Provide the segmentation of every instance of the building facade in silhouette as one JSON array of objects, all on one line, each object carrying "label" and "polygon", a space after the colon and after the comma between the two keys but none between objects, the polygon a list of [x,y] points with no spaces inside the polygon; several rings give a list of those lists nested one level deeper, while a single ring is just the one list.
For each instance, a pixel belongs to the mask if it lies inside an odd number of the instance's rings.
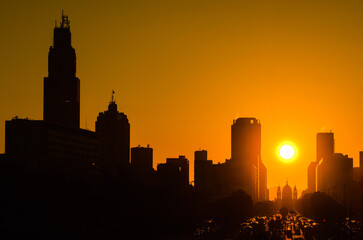
[{"label": "building facade in silhouette", "polygon": [[97,149],[99,143],[95,133],[91,131],[64,126],[49,122],[38,120],[18,119],[16,118],[6,122],[5,152],[9,163],[20,170],[33,173],[48,174],[64,179],[72,179],[93,180],[99,173],[99,157]]},{"label": "building facade in silhouette", "polygon": [[319,171],[320,183],[317,190],[326,193],[343,205],[347,201],[350,195],[352,184],[353,186],[353,159],[347,156],[340,153],[336,153],[328,157],[322,159],[318,167]]},{"label": "building facade in silhouette", "polygon": [[79,101],[80,91],[79,80],[76,76],[76,58],[75,51],[71,44],[71,35],[68,17],[62,14],[62,20],[59,26],[54,27],[54,37],[53,46],[50,47],[48,58],[48,77],[44,77],[44,104],[43,113],[44,121],[13,118],[15,119],[6,122],[6,130],[5,148],[7,159],[7,163],[27,172],[46,174],[66,179],[76,178],[85,180],[94,179],[99,172],[99,154],[98,149],[99,141],[95,133],[87,130],[80,129],[79,125],[80,105]]},{"label": "building facade in silhouette", "polygon": [[285,207],[289,209],[292,209],[293,205],[292,196],[293,196],[291,187],[289,185],[287,181],[286,184],[283,188],[282,193],[282,207]]},{"label": "building facade in silhouette", "polygon": [[133,174],[135,174],[140,178],[147,177],[145,176],[149,176],[154,173],[153,164],[153,149],[148,146],[147,147],[143,147],[139,146],[131,148],[131,167],[133,171]]},{"label": "building facade in silhouette", "polygon": [[[232,168],[230,173],[232,178],[231,183],[231,189],[241,189],[243,190],[252,197],[253,201],[257,201],[259,198],[259,190],[265,192],[266,190],[259,189],[259,175],[265,175],[263,166],[259,167],[259,164],[262,163],[261,158],[261,126],[259,121],[254,118],[239,118],[234,121],[231,127],[231,166]],[[261,196],[265,196],[265,194],[261,194]]]},{"label": "building facade in silhouette", "polygon": [[171,190],[178,191],[186,191],[189,186],[189,163],[188,159],[183,156],[179,156],[179,158],[167,158],[166,163],[158,164],[157,169],[157,177],[159,185]]},{"label": "building facade in silhouette", "polygon": [[334,133],[330,132],[326,133],[326,132],[322,133],[317,133],[316,140],[316,161],[318,162],[323,158],[329,157],[333,155],[334,153]]},{"label": "building facade in silhouette", "polygon": [[307,192],[310,193],[316,192],[316,178],[317,162],[314,161],[309,164],[307,172],[308,172],[308,179],[307,177],[308,183],[308,187]]},{"label": "building facade in silhouette", "polygon": [[53,46],[50,46],[48,58],[48,77],[44,77],[44,106],[43,117],[45,121],[51,122],[70,127],[79,128],[80,114],[80,81],[76,76],[76,56],[75,51],[71,44],[71,40],[70,23],[67,16],[62,15],[62,20],[59,26],[54,27],[54,31]]},{"label": "building facade in silhouette", "polygon": [[259,201],[268,201],[269,199],[268,195],[267,182],[267,169],[265,165],[263,164],[262,160],[259,160],[259,197]]},{"label": "building facade in silhouette", "polygon": [[194,151],[194,187],[196,191],[203,192],[203,193],[210,192],[213,190],[213,164],[211,160],[208,160],[207,155],[207,151],[205,150]]},{"label": "building facade in silhouette", "polygon": [[[317,133],[316,142],[317,160],[316,158],[317,168],[317,190],[320,191],[327,188],[325,183],[327,174],[325,169],[324,171],[324,166],[326,165],[328,160],[327,159],[334,155],[334,134],[330,132],[328,133]],[[323,164],[324,160],[325,158],[325,163]]]},{"label": "building facade in silhouette", "polygon": [[101,112],[97,118],[96,125],[96,134],[100,142],[99,147],[103,170],[107,176],[114,180],[119,179],[127,173],[130,167],[130,125],[127,116],[123,113],[118,111],[116,103],[113,96],[114,92],[113,91],[111,100],[109,103],[108,110]]}]

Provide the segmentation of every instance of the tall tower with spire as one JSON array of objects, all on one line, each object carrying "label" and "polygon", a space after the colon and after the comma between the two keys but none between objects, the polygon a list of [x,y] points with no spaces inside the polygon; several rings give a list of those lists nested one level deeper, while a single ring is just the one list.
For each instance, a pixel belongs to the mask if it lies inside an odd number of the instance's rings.
[{"label": "tall tower with spire", "polygon": [[75,51],[71,44],[70,20],[62,13],[62,18],[59,26],[55,26],[54,31],[53,46],[50,46],[48,58],[48,77],[44,77],[44,102],[43,117],[45,121],[51,122],[70,127],[79,128],[80,114],[80,81],[76,76],[76,56]]},{"label": "tall tower with spire", "polygon": [[126,172],[130,165],[130,125],[127,117],[124,113],[117,111],[117,105],[114,98],[114,91],[112,91],[112,96],[108,106],[108,110],[101,112],[97,118],[96,125],[96,134],[99,139],[100,150],[99,148],[100,156],[101,160],[104,167],[104,171],[109,178],[115,180],[120,179]]}]

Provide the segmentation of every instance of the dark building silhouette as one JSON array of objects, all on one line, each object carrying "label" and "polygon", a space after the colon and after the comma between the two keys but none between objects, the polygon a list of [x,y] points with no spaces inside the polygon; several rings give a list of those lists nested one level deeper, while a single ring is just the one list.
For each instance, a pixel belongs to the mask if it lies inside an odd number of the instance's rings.
[{"label": "dark building silhouette", "polygon": [[280,200],[282,199],[281,194],[281,190],[280,186],[278,186],[277,193],[277,198],[275,199]]},{"label": "dark building silhouette", "polygon": [[113,96],[114,92],[112,92],[112,97],[109,103],[108,110],[101,112],[97,118],[96,125],[96,134],[98,138],[100,143],[99,148],[103,169],[105,171],[106,175],[113,179],[117,179],[121,177],[126,173],[130,166],[130,125],[127,117],[124,113],[117,111],[117,105],[115,101]]},{"label": "dark building silhouette", "polygon": [[189,185],[189,163],[188,159],[185,158],[185,156],[179,156],[179,158],[167,158],[166,163],[167,164],[173,165],[178,167],[180,174],[181,172],[182,183],[185,185]]},{"label": "dark building silhouette", "polygon": [[258,183],[259,177],[259,163],[261,159],[261,126],[258,120],[254,118],[239,118],[232,123],[231,130],[231,137],[232,141],[231,146],[231,160],[232,170],[230,174],[232,177],[231,188],[242,189],[252,197],[253,201],[258,201],[259,189]]},{"label": "dark building silhouette", "polygon": [[308,185],[308,193],[311,193],[316,192],[316,178],[317,162],[311,162],[308,167],[308,179],[307,177]]},{"label": "dark building silhouette", "polygon": [[76,76],[76,56],[75,51],[71,44],[71,40],[70,23],[67,16],[62,15],[62,20],[59,26],[54,27],[54,37],[53,46],[50,46],[48,60],[48,77],[44,77],[44,106],[43,117],[45,121],[51,122],[70,127],[79,128],[80,114],[80,81]]},{"label": "dark building silhouette", "polygon": [[275,205],[277,209],[280,209],[282,206],[282,195],[280,185],[279,185],[276,192]]},{"label": "dark building silhouette", "polygon": [[133,170],[133,172],[139,176],[148,176],[153,173],[154,169],[153,168],[153,149],[149,147],[150,146],[144,147],[139,146],[137,147],[131,148],[131,166]]},{"label": "dark building silhouette", "polygon": [[157,176],[159,185],[175,191],[187,191],[189,184],[189,161],[183,156],[179,156],[179,158],[167,158],[166,163],[158,164],[157,169]]},{"label": "dark building silhouette", "polygon": [[199,191],[204,193],[213,191],[214,186],[213,181],[213,165],[212,160],[208,160],[207,157],[207,151],[205,150],[201,150],[199,151],[195,151],[194,156],[194,186],[196,191]]},{"label": "dark building silhouette", "polygon": [[194,157],[195,161],[207,161],[207,151],[205,150],[198,150],[200,151],[195,151],[194,153]]},{"label": "dark building silhouette", "polygon": [[5,136],[5,151],[7,158],[7,162],[26,172],[51,174],[66,179],[75,179],[90,180],[98,174],[98,164],[99,157],[97,149],[99,142],[94,132],[86,130],[74,128],[70,128],[65,126],[39,120],[17,119],[6,121]]},{"label": "dark building silhouette", "polygon": [[259,200],[262,201],[268,201],[269,199],[268,195],[267,182],[267,169],[266,167],[260,159],[259,164]]},{"label": "dark building silhouette", "polygon": [[296,201],[297,199],[297,190],[296,186],[294,186],[293,193],[293,201]]},{"label": "dark building silhouette", "polygon": [[321,163],[324,158],[326,159],[334,154],[334,134],[331,132],[327,133],[317,133],[316,142],[317,160],[316,158],[317,168],[317,189],[318,191],[325,188],[323,181],[324,181],[324,174]]},{"label": "dark building silhouette", "polygon": [[267,170],[261,159],[261,126],[258,120],[254,118],[239,118],[233,122],[231,127],[232,153],[232,159],[228,160],[224,163],[213,164],[212,161],[207,159],[207,151],[204,150],[195,152],[195,167],[194,171],[195,181],[195,189],[208,194],[211,199],[216,199],[228,195],[237,190],[242,190],[251,196],[253,201],[263,201],[268,200],[267,177]]},{"label": "dark building silhouette", "polygon": [[292,209],[293,205],[292,196],[292,190],[290,186],[289,187],[288,182],[285,183],[287,184],[283,187],[282,194],[282,207],[285,207],[289,209]]},{"label": "dark building silhouette", "polygon": [[316,157],[317,155],[316,161],[319,162],[322,158],[327,157],[328,157],[334,154],[334,133],[330,132],[328,133],[317,133],[316,140]]},{"label": "dark building silhouette", "polygon": [[348,157],[348,155],[344,155],[340,153],[336,153],[328,157],[323,158],[318,167],[321,181],[319,186],[317,190],[326,193],[332,197],[340,203],[344,203],[344,190],[346,195],[348,191],[347,186],[353,184],[353,159]]}]

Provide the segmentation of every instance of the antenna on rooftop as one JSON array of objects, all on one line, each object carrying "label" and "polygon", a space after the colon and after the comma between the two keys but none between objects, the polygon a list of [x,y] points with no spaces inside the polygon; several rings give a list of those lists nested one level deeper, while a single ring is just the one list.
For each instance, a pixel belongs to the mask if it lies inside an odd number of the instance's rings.
[{"label": "antenna on rooftop", "polygon": [[62,11],[62,15],[61,19],[62,19],[61,21],[60,28],[69,28],[70,24],[70,22],[67,15],[64,15],[63,10]]}]

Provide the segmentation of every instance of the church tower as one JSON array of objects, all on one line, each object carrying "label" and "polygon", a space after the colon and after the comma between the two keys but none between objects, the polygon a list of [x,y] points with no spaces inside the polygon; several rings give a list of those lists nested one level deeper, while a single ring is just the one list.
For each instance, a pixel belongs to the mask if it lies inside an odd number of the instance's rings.
[{"label": "church tower", "polygon": [[70,127],[79,128],[80,114],[80,81],[76,76],[76,56],[75,51],[71,44],[70,20],[62,13],[62,19],[59,26],[55,25],[54,32],[53,46],[50,46],[48,58],[48,77],[44,77],[44,102],[43,117],[45,121],[51,122]]}]

